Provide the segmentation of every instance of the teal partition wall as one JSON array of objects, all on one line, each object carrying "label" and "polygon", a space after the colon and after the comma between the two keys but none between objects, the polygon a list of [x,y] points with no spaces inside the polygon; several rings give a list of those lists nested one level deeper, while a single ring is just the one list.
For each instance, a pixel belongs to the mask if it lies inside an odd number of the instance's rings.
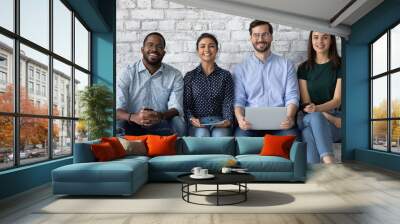
[{"label": "teal partition wall", "polygon": [[[108,32],[92,32],[91,42],[92,44],[92,49],[91,53],[92,57],[92,62],[91,66],[92,74],[92,83],[100,83],[105,85],[109,87],[113,94],[115,100],[115,95],[116,59],[116,51],[115,47],[116,37],[116,8],[115,1],[105,1],[103,0],[98,3],[99,10],[107,23],[109,28]],[[113,117],[111,118],[113,122],[113,126],[109,130],[110,134],[115,134],[116,120],[115,102],[114,101],[113,112]]]},{"label": "teal partition wall", "polygon": [[93,76],[92,79],[93,83],[99,83],[104,84],[109,87],[113,89],[114,81],[114,60],[113,33],[93,33],[91,38],[92,42],[92,72]]},{"label": "teal partition wall", "polygon": [[[114,33],[92,33],[92,82],[107,85],[112,91],[115,97],[115,71],[114,67],[115,63],[114,44]],[[115,127],[116,125],[115,120],[116,120],[115,115],[116,113],[115,108],[115,104],[114,102],[113,111],[113,116],[109,119],[112,119],[113,123],[112,127],[110,127],[108,132],[112,135],[115,133]]]},{"label": "teal partition wall", "polygon": [[400,170],[400,156],[369,150],[370,135],[369,112],[370,101],[369,94],[369,44],[381,34],[394,24],[400,22],[400,0],[386,0],[351,27],[351,35],[348,41],[344,43],[345,53],[346,74],[345,81],[345,95],[344,99],[345,113],[343,155],[344,160],[355,160],[393,170]]},{"label": "teal partition wall", "polygon": [[[91,79],[93,83],[103,83],[110,87],[114,95],[115,89],[115,26],[116,0],[65,0],[73,9],[85,23],[89,28],[92,34],[91,39],[92,50],[91,51],[91,65],[92,77]],[[0,172],[0,199],[22,192],[47,183],[51,181],[51,171],[56,168],[62,166],[72,163],[72,157],[71,157],[30,165]]]}]

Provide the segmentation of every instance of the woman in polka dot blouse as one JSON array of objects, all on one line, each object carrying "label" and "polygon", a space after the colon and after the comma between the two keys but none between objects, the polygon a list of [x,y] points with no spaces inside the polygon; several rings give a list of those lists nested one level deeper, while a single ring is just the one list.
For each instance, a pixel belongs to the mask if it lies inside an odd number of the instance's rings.
[{"label": "woman in polka dot blouse", "polygon": [[188,124],[189,135],[199,137],[207,137],[228,136],[232,135],[233,113],[233,99],[234,95],[233,80],[230,72],[219,67],[215,62],[218,50],[218,42],[215,36],[208,33],[204,33],[197,39],[196,46],[200,61],[200,65],[193,70],[187,73],[184,78],[184,111],[186,120]]}]

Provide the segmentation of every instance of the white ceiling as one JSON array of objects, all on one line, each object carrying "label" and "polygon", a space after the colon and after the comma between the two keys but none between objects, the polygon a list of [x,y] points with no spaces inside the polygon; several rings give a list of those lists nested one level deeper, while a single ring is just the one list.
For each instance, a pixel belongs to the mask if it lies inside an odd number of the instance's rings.
[{"label": "white ceiling", "polygon": [[309,30],[316,30],[335,34],[347,38],[351,31],[350,26],[378,5],[384,0],[171,0],[171,1],[182,4],[235,15],[251,18],[270,21],[271,22]]}]

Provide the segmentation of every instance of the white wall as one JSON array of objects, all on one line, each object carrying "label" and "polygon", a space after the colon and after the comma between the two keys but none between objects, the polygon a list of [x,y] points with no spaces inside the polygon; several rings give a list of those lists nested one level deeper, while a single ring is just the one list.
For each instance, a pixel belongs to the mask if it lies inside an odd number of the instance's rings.
[{"label": "white wall", "polygon": [[[183,74],[195,68],[199,62],[196,52],[195,44],[198,36],[204,32],[210,32],[216,36],[220,44],[219,56],[217,62],[221,67],[231,70],[234,65],[240,62],[245,55],[252,51],[252,47],[249,41],[249,34],[248,29],[249,23],[254,19],[240,17],[181,5],[163,0],[117,0],[117,76],[125,66],[136,61],[141,58],[140,49],[144,38],[149,32],[157,31],[163,34],[166,39],[167,45],[166,47],[167,53],[164,58],[164,62],[168,63],[181,70]],[[277,24],[273,24],[274,30],[272,49],[275,53],[282,55],[290,59],[297,64],[305,60],[306,54],[309,31],[299,29]]]}]

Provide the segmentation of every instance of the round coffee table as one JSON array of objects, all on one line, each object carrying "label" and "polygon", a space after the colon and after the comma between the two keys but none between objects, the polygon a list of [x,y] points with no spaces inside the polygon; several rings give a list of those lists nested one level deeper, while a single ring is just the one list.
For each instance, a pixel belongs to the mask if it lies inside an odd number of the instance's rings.
[{"label": "round coffee table", "polygon": [[[217,205],[217,206],[238,204],[247,200],[247,193],[249,190],[246,184],[255,180],[255,178],[253,175],[246,173],[231,173],[225,174],[219,173],[213,174],[215,177],[211,179],[194,179],[190,177],[191,173],[187,174],[178,175],[177,180],[182,183],[182,199],[187,202],[190,203],[202,205]],[[190,200],[190,196],[216,197],[216,204],[206,204],[194,202]],[[229,203],[225,203],[221,202],[221,197],[234,197],[240,196],[239,200]],[[215,185],[217,189],[209,190],[198,190],[197,185]],[[239,187],[234,190],[228,190],[220,189],[220,185],[235,185]],[[190,191],[190,186],[194,186],[192,185],[196,186],[194,191]],[[206,194],[206,193],[214,192],[216,194]]]}]

